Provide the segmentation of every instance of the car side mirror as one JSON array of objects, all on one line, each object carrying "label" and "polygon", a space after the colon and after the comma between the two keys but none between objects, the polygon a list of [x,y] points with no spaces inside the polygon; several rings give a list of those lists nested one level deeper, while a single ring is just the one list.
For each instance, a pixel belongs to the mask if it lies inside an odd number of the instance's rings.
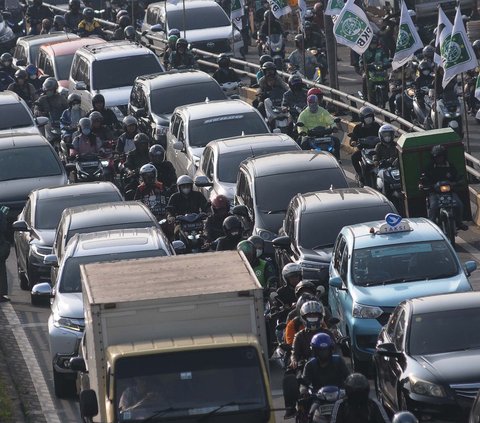
[{"label": "car side mirror", "polygon": [[173,147],[175,150],[182,151],[184,150],[184,143],[181,141],[176,141],[173,145]]},{"label": "car side mirror", "polygon": [[49,123],[49,118],[42,116],[38,116],[40,117],[36,117],[35,120],[37,126],[42,127]]},{"label": "car side mirror", "polygon": [[232,214],[248,218],[249,216],[248,210],[246,206],[244,205],[237,205],[232,208]]},{"label": "car side mirror", "polygon": [[54,266],[58,266],[58,259],[56,255],[54,254],[49,254],[44,257],[44,263],[45,265]]},{"label": "car side mirror", "polygon": [[177,240],[176,240],[172,242],[172,246],[176,254],[181,254],[185,253],[186,249],[186,247],[183,241]]},{"label": "car side mirror", "polygon": [[150,31],[155,32],[163,32],[164,30],[163,25],[159,24],[156,24],[151,26]]},{"label": "car side mirror", "polygon": [[16,66],[26,66],[27,64],[25,59],[20,59],[16,61]]},{"label": "car side mirror", "polygon": [[393,343],[382,343],[377,345],[376,350],[376,354],[386,357],[394,357],[399,358],[402,354],[398,351]]},{"label": "car side mirror", "polygon": [[329,282],[329,286],[334,288],[342,290],[346,290],[346,288],[344,286],[343,280],[339,276],[335,276],[335,277],[330,278]]},{"label": "car side mirror", "polygon": [[80,391],[79,400],[81,418],[85,421],[90,421],[86,419],[91,419],[98,414],[98,403],[96,394],[94,390],[90,389],[86,390]]},{"label": "car side mirror", "polygon": [[80,372],[85,373],[86,371],[86,366],[85,361],[83,357],[78,357],[78,356],[70,359],[69,363],[70,369],[76,372]]},{"label": "car side mirror", "polygon": [[194,182],[195,186],[200,188],[203,187],[209,187],[213,186],[213,184],[208,178],[208,177],[202,175],[200,176],[195,177]]},{"label": "car side mirror", "polygon": [[466,261],[464,264],[467,275],[470,276],[476,269],[477,271],[477,263],[474,261]]},{"label": "car side mirror", "polygon": [[85,82],[83,81],[77,81],[76,83],[75,81],[74,88],[77,90],[81,90],[79,91],[86,90],[87,90],[87,86]]},{"label": "car side mirror", "polygon": [[290,237],[288,236],[283,236],[273,239],[272,243],[274,248],[283,249],[285,250],[290,249],[291,243]]},{"label": "car side mirror", "polygon": [[27,223],[23,220],[19,220],[14,222],[13,221],[12,228],[14,231],[23,232],[27,232],[31,229],[29,229]]},{"label": "car side mirror", "polygon": [[31,301],[32,305],[48,305],[52,296],[52,288],[49,282],[42,282],[34,285],[31,291]]}]

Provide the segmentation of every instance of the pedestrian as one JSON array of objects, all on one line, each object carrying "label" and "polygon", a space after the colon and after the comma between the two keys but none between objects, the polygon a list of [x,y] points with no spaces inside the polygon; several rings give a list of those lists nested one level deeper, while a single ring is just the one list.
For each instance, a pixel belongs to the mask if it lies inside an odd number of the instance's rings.
[{"label": "pedestrian", "polygon": [[10,298],[8,296],[8,286],[6,265],[6,261],[9,255],[10,251],[10,244],[7,239],[7,219],[8,207],[2,206],[0,209],[0,302],[10,301]]}]

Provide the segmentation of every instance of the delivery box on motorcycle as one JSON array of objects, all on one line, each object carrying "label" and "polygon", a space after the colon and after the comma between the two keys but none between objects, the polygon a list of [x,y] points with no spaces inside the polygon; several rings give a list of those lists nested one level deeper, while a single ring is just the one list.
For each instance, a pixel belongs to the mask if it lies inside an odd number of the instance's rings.
[{"label": "delivery box on motorcycle", "polygon": [[[106,423],[145,419],[162,409],[167,419],[215,414],[215,421],[275,422],[268,379],[266,337],[263,309],[263,291],[243,254],[234,251],[187,255],[91,264],[81,267],[85,316],[85,333],[80,352],[86,368],[80,375],[81,386],[80,403],[84,414],[96,409],[92,404],[98,403],[98,413],[92,421]],[[148,399],[134,407],[128,407],[122,397],[129,399],[138,389],[139,385],[150,386],[151,394]]]},{"label": "delivery box on motorcycle", "polygon": [[426,202],[426,195],[424,191],[419,190],[419,186],[420,177],[422,173],[432,161],[431,154],[432,147],[439,144],[444,145],[447,150],[447,160],[454,165],[461,180],[459,185],[454,188],[464,205],[464,220],[471,220],[471,212],[464,151],[464,147],[458,134],[450,128],[444,128],[420,132],[410,133],[402,135],[397,142],[397,147],[399,154],[399,161],[402,183],[402,189],[404,193],[405,208],[407,217],[423,217],[427,216]]}]

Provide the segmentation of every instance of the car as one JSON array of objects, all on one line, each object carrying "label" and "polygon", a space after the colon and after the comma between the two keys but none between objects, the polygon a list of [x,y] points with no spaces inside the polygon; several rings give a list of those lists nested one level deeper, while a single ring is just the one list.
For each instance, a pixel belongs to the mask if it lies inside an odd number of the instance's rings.
[{"label": "car", "polygon": [[[380,333],[374,356],[376,393],[383,404],[392,411],[409,410],[421,421],[468,423],[472,405],[480,387],[480,333],[477,329],[480,325],[480,293],[476,292],[447,294],[406,300],[399,305],[392,314],[387,324]],[[467,274],[476,268],[476,262],[468,262],[463,270]]]},{"label": "car", "polygon": [[106,107],[116,107],[117,116],[121,119],[126,112],[132,86],[136,77],[148,74],[163,72],[163,68],[154,52],[138,44],[127,41],[111,41],[107,43],[85,46],[77,50],[73,59],[69,77],[69,91],[81,95],[81,108],[86,111],[92,109],[92,99],[95,94],[102,94],[105,98]]},{"label": "car", "polygon": [[34,117],[30,109],[23,99],[13,92],[8,90],[0,92],[0,115],[3,119],[0,119],[0,135],[5,134],[9,135],[22,134],[34,134],[41,135],[38,127],[42,127],[48,123],[48,118],[44,117]]},{"label": "car", "polygon": [[334,243],[343,226],[370,221],[384,219],[388,213],[397,213],[395,207],[384,195],[369,187],[363,188],[342,188],[301,194],[297,194],[290,202],[281,228],[279,232],[280,237],[275,239],[273,243],[276,251],[276,260],[279,270],[292,261],[302,266],[304,278],[320,281],[327,289],[328,283],[329,268]]},{"label": "car", "polygon": [[50,34],[34,35],[29,35],[18,38],[13,55],[13,63],[18,67],[24,67],[29,64],[33,64],[36,65],[40,46],[53,43],[78,39],[80,38],[78,35],[64,32],[54,32]]},{"label": "car", "polygon": [[136,79],[131,94],[128,109],[128,113],[133,115],[138,119],[140,131],[147,134],[158,143],[166,148],[166,136],[171,117],[176,107],[194,103],[203,102],[207,98],[211,101],[228,99],[217,82],[211,76],[204,72],[196,70],[172,70],[167,72],[141,76]]},{"label": "car", "polygon": [[237,178],[235,200],[235,213],[239,212],[248,218],[252,223],[252,232],[268,242],[268,248],[272,247],[271,242],[276,237],[281,226],[290,200],[297,194],[333,188],[348,188],[348,183],[345,174],[339,163],[329,152],[295,151],[293,152],[285,152],[250,158],[241,163]]},{"label": "car", "polygon": [[337,326],[340,335],[350,337],[349,347],[354,371],[358,371],[369,374],[371,370],[372,358],[379,333],[396,306],[404,300],[431,295],[472,291],[472,287],[455,251],[439,227],[426,218],[416,218],[402,219],[399,215],[390,214],[383,220],[345,226],[338,236],[334,246],[329,272],[330,277],[329,284],[328,302],[333,316],[341,321]]},{"label": "car", "polygon": [[193,177],[198,167],[203,150],[210,141],[217,139],[245,135],[269,133],[270,131],[263,118],[257,110],[245,102],[237,100],[211,101],[207,100],[206,102],[187,105],[176,108],[172,116],[167,136],[167,160],[171,161],[176,169],[177,175],[187,174]]},{"label": "car", "polygon": [[55,281],[57,277],[58,265],[61,261],[65,253],[66,245],[73,236],[78,233],[87,233],[112,230],[117,229],[140,228],[153,227],[158,229],[159,225],[155,218],[148,208],[143,203],[133,201],[118,203],[120,202],[109,203],[93,204],[68,208],[63,211],[62,215],[57,227],[53,243],[52,254],[45,256],[44,263],[51,266],[51,281]]},{"label": "car", "polygon": [[78,49],[87,45],[95,45],[105,43],[107,42],[101,38],[89,37],[62,42],[56,42],[52,44],[42,45],[38,53],[37,66],[43,77],[55,77],[61,87],[69,89],[68,88],[70,70],[74,55]]},{"label": "car", "polygon": [[468,423],[480,423],[480,390],[479,390],[476,396],[471,409],[469,417]]},{"label": "car", "polygon": [[[173,28],[179,29],[183,37],[187,39],[192,47],[214,53],[228,53],[233,54],[237,57],[242,57],[243,40],[239,31],[232,27],[232,22],[219,4],[211,0],[187,0],[183,2],[158,2],[149,4],[146,10],[141,32],[152,33],[156,37],[166,41],[168,32]],[[147,39],[147,43],[155,42],[157,46],[164,48],[165,44]],[[233,38],[233,49],[232,46],[232,36]]]},{"label": "car", "polygon": [[212,187],[204,187],[200,189],[207,199],[211,199],[217,195],[224,195],[233,203],[235,192],[238,169],[241,162],[247,158],[287,151],[296,151],[301,149],[297,143],[287,135],[278,133],[280,134],[262,134],[228,138],[212,141],[208,143],[202,154],[199,166],[195,176],[206,176],[213,185]]},{"label": "car", "polygon": [[54,391],[57,397],[65,397],[75,393],[76,373],[69,369],[69,360],[78,354],[78,349],[85,325],[82,295],[82,287],[80,275],[80,265],[95,262],[101,262],[150,257],[175,255],[174,251],[168,240],[160,229],[151,227],[139,229],[121,229],[89,233],[77,234],[69,241],[64,255],[59,265],[58,275],[52,288],[49,284],[38,284],[33,291],[40,293],[34,297],[36,302],[41,302],[42,298],[49,298],[53,293],[53,298],[51,302],[51,312],[48,321],[50,357],[53,368]]},{"label": "car", "polygon": [[67,177],[65,169],[54,149],[46,139],[38,134],[15,133],[17,134],[0,133],[0,204],[8,207],[7,221],[10,225],[17,217],[25,205],[29,194],[32,190],[42,188],[67,184]]},{"label": "car", "polygon": [[56,229],[61,217],[63,210],[70,207],[107,202],[119,202],[124,200],[117,187],[109,182],[95,182],[89,183],[68,185],[34,190],[30,193],[24,208],[12,226],[14,233],[14,241],[17,260],[17,266],[21,289],[26,290],[30,289],[41,280],[50,280],[50,267],[44,264],[45,256],[52,253],[52,247]]}]

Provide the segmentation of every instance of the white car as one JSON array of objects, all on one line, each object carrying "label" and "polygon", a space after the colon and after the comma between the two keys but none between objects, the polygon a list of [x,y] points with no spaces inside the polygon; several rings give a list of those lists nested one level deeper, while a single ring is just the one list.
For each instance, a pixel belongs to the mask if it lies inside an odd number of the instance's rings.
[{"label": "white car", "polygon": [[7,91],[0,92],[0,134],[36,134],[40,135],[41,134],[38,128],[47,124],[49,119],[45,117],[40,117],[34,118],[33,114],[23,99],[19,97],[16,93],[7,90]]}]

